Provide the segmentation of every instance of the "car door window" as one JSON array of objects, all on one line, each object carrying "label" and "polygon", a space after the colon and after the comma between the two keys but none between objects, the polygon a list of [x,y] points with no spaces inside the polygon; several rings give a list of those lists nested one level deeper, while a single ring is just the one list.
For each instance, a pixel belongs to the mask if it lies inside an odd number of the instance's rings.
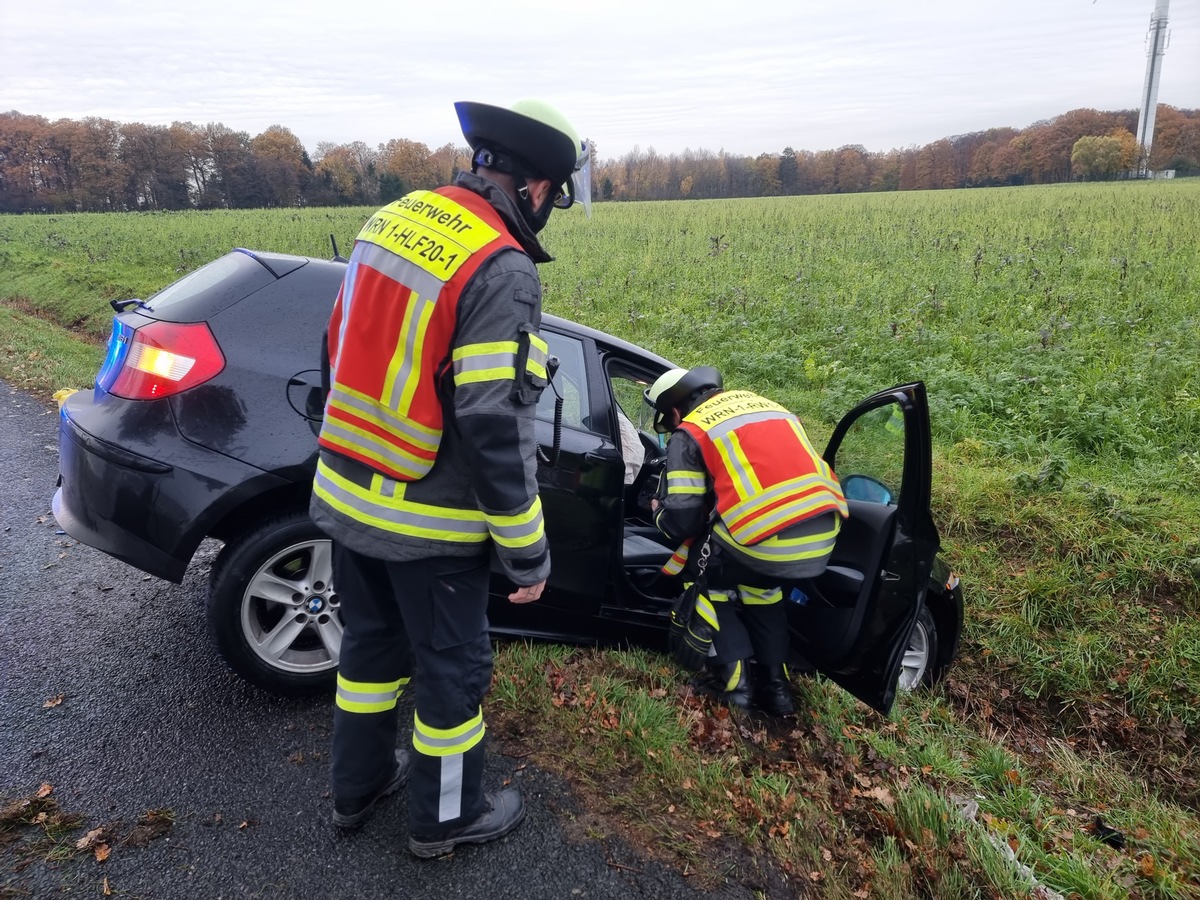
[{"label": "car door window", "polygon": [[847,431],[837,450],[836,463],[837,472],[847,499],[898,505],[903,487],[903,478],[905,466],[905,418],[903,410],[898,403],[891,403],[868,411],[859,416]]},{"label": "car door window", "polygon": [[543,331],[542,336],[547,342],[549,355],[558,359],[559,366],[551,387],[544,390],[537,406],[537,418],[549,422],[554,422],[556,401],[561,394],[563,402],[562,422],[564,426],[579,429],[587,429],[591,414],[588,396],[586,359],[583,345],[579,340],[550,331]]}]

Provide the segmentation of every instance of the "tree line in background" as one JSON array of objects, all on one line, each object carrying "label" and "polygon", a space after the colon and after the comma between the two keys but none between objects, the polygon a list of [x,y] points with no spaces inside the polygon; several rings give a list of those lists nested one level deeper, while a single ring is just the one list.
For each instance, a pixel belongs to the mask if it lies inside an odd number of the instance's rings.
[{"label": "tree line in background", "polygon": [[[275,124],[254,138],[218,123],[157,126],[95,118],[50,120],[13,111],[0,114],[0,212],[107,211],[365,205],[385,202],[415,188],[431,188],[449,182],[470,163],[469,149],[448,144],[431,151],[424,143],[398,138],[372,149],[364,143],[319,143],[312,158],[291,130]],[[1030,184],[1119,177],[1142,164],[1136,139],[1137,112],[1078,109],[1022,129],[998,128],[943,139],[924,146],[873,153],[856,144],[818,152],[788,148],[752,157],[702,150],[666,155],[637,148],[617,159],[594,159],[593,189],[597,200],[703,199]],[[1180,175],[1200,174],[1200,111],[1159,105],[1149,169],[1174,169]]]}]

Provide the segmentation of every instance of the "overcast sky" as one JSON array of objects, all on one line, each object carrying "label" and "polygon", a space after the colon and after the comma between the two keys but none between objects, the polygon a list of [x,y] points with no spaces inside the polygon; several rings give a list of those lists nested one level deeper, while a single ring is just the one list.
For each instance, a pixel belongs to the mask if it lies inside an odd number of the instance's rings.
[{"label": "overcast sky", "polygon": [[[816,151],[855,143],[877,152],[995,126],[1023,127],[1075,108],[1137,109],[1146,69],[1146,36],[1155,0],[690,0],[615,0],[570,4],[545,0],[361,3],[332,0],[154,0],[0,0],[0,108],[54,119],[92,116],[151,124],[219,122],[253,136],[274,123],[290,128],[312,154],[320,142],[379,144],[397,136],[436,146],[463,143],[451,103],[466,99],[506,105],[527,95],[553,101],[608,159],[638,147],[668,154],[689,148],[752,155],[791,147]],[[1181,107],[1200,107],[1200,0],[1172,0],[1159,102]]]}]

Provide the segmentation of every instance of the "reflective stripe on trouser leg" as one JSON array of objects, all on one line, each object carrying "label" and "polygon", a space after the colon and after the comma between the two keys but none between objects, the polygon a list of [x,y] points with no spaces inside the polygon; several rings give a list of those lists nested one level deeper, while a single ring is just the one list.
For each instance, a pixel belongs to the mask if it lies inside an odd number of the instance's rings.
[{"label": "reflective stripe on trouser leg", "polygon": [[708,592],[717,616],[719,628],[713,637],[713,650],[709,662],[714,665],[724,665],[750,658],[753,649],[749,637],[739,615],[740,604],[728,591],[710,588]]},{"label": "reflective stripe on trouser leg", "polygon": [[399,593],[400,604],[416,657],[416,676],[412,685],[415,704],[410,802],[411,832],[427,839],[438,839],[455,826],[474,820],[484,809],[482,784],[486,743],[481,704],[491,680],[492,658],[486,615],[489,570],[487,557],[429,559],[419,562],[390,564],[395,572],[403,568],[408,572],[407,589]]},{"label": "reflective stripe on trouser leg", "polygon": [[[440,770],[438,778],[438,822],[444,822],[460,818],[463,814],[463,790],[469,762],[482,764],[484,754],[482,745],[485,729],[481,710],[476,716],[456,728],[439,730],[423,724],[418,713],[414,715],[413,734],[413,746],[422,757],[440,760]],[[432,769],[432,764],[425,763],[426,767]]]},{"label": "reflective stripe on trouser leg", "polygon": [[344,629],[340,654],[335,703],[332,766],[333,793],[339,798],[358,798],[373,792],[390,774],[394,766],[398,721],[396,705],[412,674],[412,656],[387,564],[334,544],[332,562]]}]

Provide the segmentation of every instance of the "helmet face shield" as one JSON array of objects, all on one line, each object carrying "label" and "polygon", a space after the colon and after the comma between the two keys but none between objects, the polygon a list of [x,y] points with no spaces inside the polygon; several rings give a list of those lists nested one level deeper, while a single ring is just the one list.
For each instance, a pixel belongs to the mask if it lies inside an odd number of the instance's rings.
[{"label": "helmet face shield", "polygon": [[592,193],[592,171],[591,146],[584,142],[582,152],[578,157],[575,170],[571,175],[569,180],[563,184],[554,199],[554,207],[561,209],[566,209],[577,203],[583,207],[586,216],[590,218]]}]

